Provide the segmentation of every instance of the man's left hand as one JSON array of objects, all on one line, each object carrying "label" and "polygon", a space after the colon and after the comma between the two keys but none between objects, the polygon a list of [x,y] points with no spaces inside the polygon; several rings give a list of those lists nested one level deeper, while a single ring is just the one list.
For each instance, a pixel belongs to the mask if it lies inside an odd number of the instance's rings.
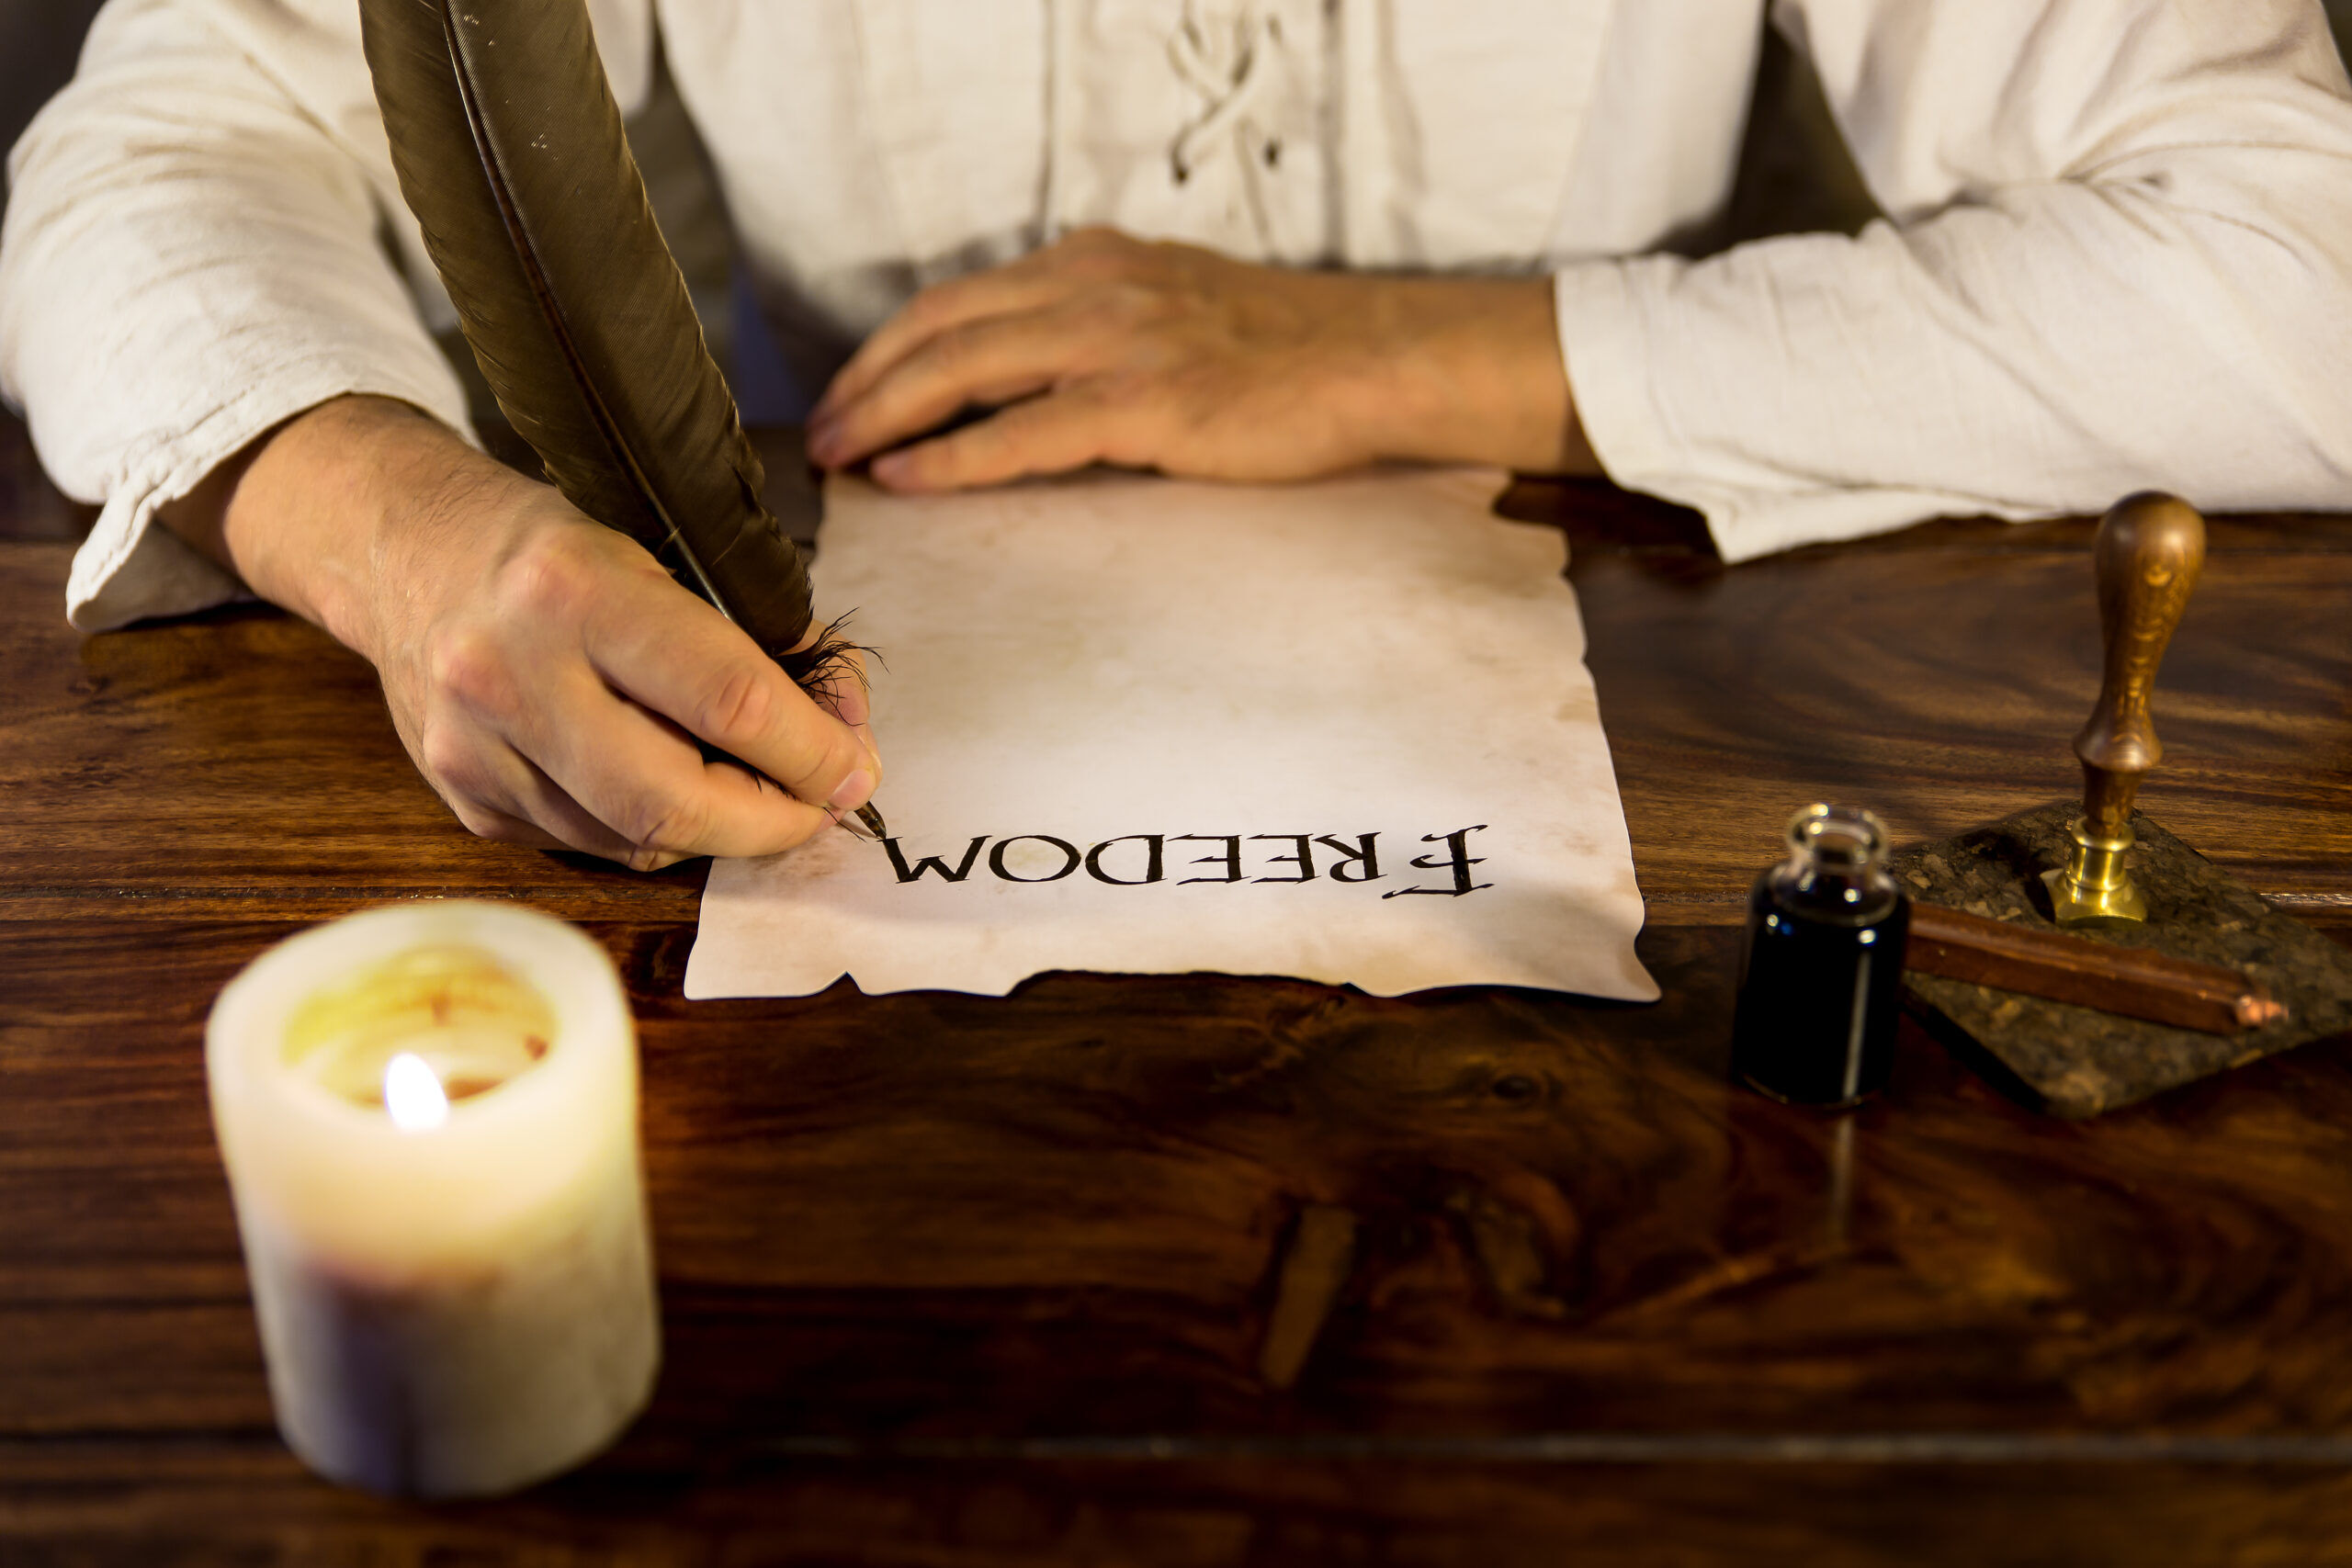
[{"label": "man's left hand", "polygon": [[[831,469],[868,459],[876,482],[902,492],[956,490],[1105,463],[1191,477],[1257,481],[1306,479],[1385,458],[1489,463],[1536,471],[1593,471],[1594,462],[1575,419],[1545,277],[1459,278],[1300,271],[1239,263],[1206,250],[1092,228],[1008,265],[925,289],[876,332],[839,373],[810,417],[810,455]],[[993,412],[946,434],[924,434],[971,406]]]}]

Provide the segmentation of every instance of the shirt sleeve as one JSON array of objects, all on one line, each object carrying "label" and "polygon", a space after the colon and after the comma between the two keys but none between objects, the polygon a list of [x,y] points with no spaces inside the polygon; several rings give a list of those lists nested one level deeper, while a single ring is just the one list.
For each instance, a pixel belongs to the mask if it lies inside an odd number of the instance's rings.
[{"label": "shirt sleeve", "polygon": [[241,587],[154,524],[155,512],[277,423],[340,393],[372,393],[405,400],[465,430],[465,398],[383,243],[390,169],[356,37],[356,7],[338,18],[266,0],[114,0],[92,28],[75,80],[38,116],[10,157],[12,196],[0,242],[0,386],[24,408],[44,466],[65,492],[103,508],[68,581],[68,617],[85,631],[197,609],[237,596]]},{"label": "shirt sleeve", "polygon": [[1665,255],[1574,263],[1555,278],[1561,342],[1582,419],[1604,468],[1617,481],[1700,508],[1727,560],[1959,513],[2023,517],[2099,510],[2133,489],[2167,488],[2211,510],[2352,508],[2352,93],[2316,0],[1976,0],[1960,6],[1897,0],[1779,0],[1774,21],[1814,62],[1862,175],[1888,217],[1857,235],[1781,236],[1694,263]]}]

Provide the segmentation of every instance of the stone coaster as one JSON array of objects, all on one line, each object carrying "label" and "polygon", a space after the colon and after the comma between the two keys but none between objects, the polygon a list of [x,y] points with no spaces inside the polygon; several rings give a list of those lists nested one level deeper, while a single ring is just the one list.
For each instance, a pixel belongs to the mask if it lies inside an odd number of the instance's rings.
[{"label": "stone coaster", "polygon": [[[2148,903],[2147,922],[2098,921],[2065,929],[2068,934],[2239,969],[2289,1008],[2285,1019],[2261,1029],[2224,1036],[2183,1030],[1940,976],[1906,974],[1906,1002],[1947,1042],[1981,1048],[1998,1066],[1987,1076],[2050,1112],[2067,1118],[2087,1117],[2301,1043],[2352,1030],[2352,952],[2274,908],[2143,814],[2135,816],[2130,870]],[[1915,898],[2045,931],[2056,930],[2040,873],[2064,862],[2079,802],[2056,802],[1942,841],[1898,852],[1889,862],[1904,890]]]}]

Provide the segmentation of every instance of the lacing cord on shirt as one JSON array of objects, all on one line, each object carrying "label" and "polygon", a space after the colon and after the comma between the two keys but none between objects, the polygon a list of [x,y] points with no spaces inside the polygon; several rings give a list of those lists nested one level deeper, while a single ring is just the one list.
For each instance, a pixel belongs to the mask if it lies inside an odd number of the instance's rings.
[{"label": "lacing cord on shirt", "polygon": [[1253,176],[1255,161],[1246,142],[1245,121],[1261,93],[1267,73],[1264,58],[1270,45],[1280,40],[1277,28],[1261,14],[1259,0],[1243,0],[1237,14],[1214,25],[1204,22],[1193,0],[1185,0],[1183,13],[1169,42],[1169,60],[1179,76],[1204,97],[1209,107],[1197,118],[1179,130],[1169,150],[1172,177],[1181,185],[1227,141]]}]

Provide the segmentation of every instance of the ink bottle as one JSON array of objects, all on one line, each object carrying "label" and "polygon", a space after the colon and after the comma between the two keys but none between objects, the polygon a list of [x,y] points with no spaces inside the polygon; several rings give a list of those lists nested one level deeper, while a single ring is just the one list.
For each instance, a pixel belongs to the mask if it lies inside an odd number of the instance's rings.
[{"label": "ink bottle", "polygon": [[1887,840],[1880,822],[1865,810],[1815,804],[1794,814],[1787,829],[1789,856],[1757,877],[1749,903],[1734,1024],[1733,1073],[1776,1100],[1833,1108],[1855,1103],[1883,1089],[1890,1072],[1910,906],[1883,863]]}]

